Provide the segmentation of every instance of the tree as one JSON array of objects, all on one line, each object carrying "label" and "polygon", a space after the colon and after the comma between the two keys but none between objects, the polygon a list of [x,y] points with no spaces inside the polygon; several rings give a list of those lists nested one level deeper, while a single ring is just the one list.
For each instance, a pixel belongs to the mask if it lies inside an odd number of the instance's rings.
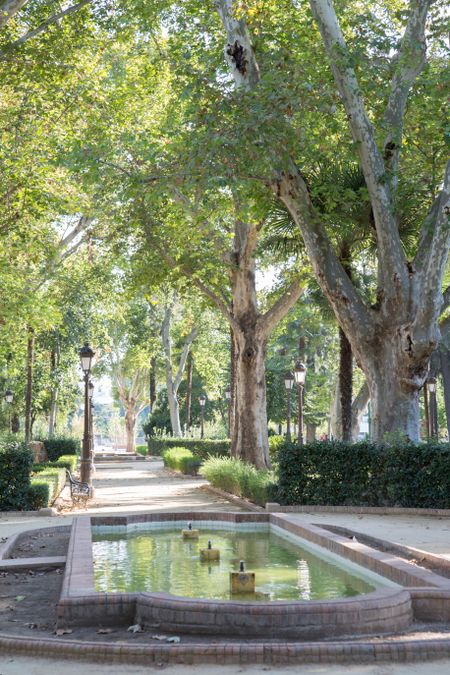
[{"label": "tree", "polygon": [[[390,60],[392,75],[385,111],[376,129],[369,119],[352,59],[332,4],[326,0],[311,0],[310,6],[320,32],[327,56],[346,114],[370,199],[377,240],[378,280],[377,302],[372,306],[364,302],[342,265],[326,231],[324,222],[313,203],[303,176],[292,156],[286,158],[271,147],[273,175],[268,180],[273,191],[284,204],[300,229],[316,277],[351,345],[352,349],[366,376],[372,401],[374,438],[382,442],[386,433],[401,432],[415,442],[419,437],[419,392],[426,378],[430,357],[439,342],[438,320],[442,309],[441,284],[450,245],[448,222],[450,183],[450,165],[448,165],[442,188],[422,223],[416,254],[413,260],[407,260],[401,242],[396,211],[396,198],[407,100],[415,81],[424,68],[426,57],[425,24],[430,3],[416,0],[409,2],[406,27],[395,55]],[[236,85],[243,92],[256,90],[262,77],[244,19],[238,17],[232,0],[220,0],[217,6],[227,34],[226,57]],[[377,142],[377,132],[384,136],[381,150]]]}]

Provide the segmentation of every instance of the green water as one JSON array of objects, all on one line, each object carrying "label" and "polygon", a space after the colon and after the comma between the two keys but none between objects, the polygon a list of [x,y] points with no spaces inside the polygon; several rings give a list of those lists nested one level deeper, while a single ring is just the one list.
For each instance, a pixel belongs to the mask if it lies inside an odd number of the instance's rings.
[{"label": "green water", "polygon": [[[95,585],[96,591],[107,592],[158,591],[180,596],[230,600],[229,583],[229,571],[238,571],[240,559],[245,561],[247,571],[256,572],[256,594],[238,599],[255,600],[315,600],[348,597],[373,591],[374,587],[364,580],[326,561],[273,532],[253,531],[201,530],[199,540],[183,540],[180,529],[166,529],[154,531],[134,531],[127,534],[114,534],[94,533],[93,539]],[[220,548],[220,562],[200,562],[199,549],[206,548],[209,538],[214,548]]]}]

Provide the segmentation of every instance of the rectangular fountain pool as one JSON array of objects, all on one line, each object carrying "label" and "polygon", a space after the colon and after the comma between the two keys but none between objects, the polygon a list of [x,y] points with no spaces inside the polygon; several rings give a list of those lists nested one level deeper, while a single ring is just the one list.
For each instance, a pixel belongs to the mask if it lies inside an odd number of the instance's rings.
[{"label": "rectangular fountain pool", "polygon": [[[132,529],[108,527],[93,527],[93,550],[95,591],[100,592],[162,592],[184,597],[228,600],[232,598],[252,601],[295,600],[323,600],[350,597],[371,592],[380,587],[394,585],[385,579],[365,570],[276,527],[263,524],[225,526],[214,522],[203,521],[194,523],[200,530],[199,540],[184,540],[181,534],[182,523],[176,526],[172,523],[144,523]],[[229,588],[229,572],[238,570],[241,559],[245,561],[246,570],[256,573],[256,593],[249,596],[231,596]],[[200,549],[207,548],[209,539],[220,552],[220,562],[201,562]]]}]

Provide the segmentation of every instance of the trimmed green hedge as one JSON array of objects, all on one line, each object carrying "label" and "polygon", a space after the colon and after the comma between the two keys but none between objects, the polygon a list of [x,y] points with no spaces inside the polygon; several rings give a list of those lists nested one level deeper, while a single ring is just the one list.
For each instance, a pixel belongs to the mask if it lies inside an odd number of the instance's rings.
[{"label": "trimmed green hedge", "polygon": [[0,511],[5,511],[24,510],[28,508],[28,504],[30,480],[30,472],[33,461],[32,453],[26,448],[25,444],[16,442],[7,442],[0,444]]},{"label": "trimmed green hedge", "polygon": [[51,467],[47,467],[40,471],[36,472],[31,476],[32,498],[36,500],[36,494],[43,498],[44,492],[42,487],[37,488],[36,485],[46,485],[48,488],[47,503],[43,506],[50,506],[58,496],[64,487],[66,480],[66,468]]},{"label": "trimmed green hedge", "polygon": [[204,461],[209,456],[227,456],[230,452],[230,439],[220,440],[185,438],[158,438],[153,436],[149,438],[148,443],[149,453],[153,455],[162,455],[165,450],[181,446],[190,450],[195,457]]},{"label": "trimmed green hedge", "polygon": [[334,441],[324,441],[301,446],[286,443],[278,449],[279,485],[277,499],[281,504],[380,506],[391,506],[421,508],[450,508],[450,444],[425,443],[416,445],[405,445],[379,446],[369,442],[362,442],[351,444]]},{"label": "trimmed green hedge", "polygon": [[53,462],[50,462],[34,464],[32,468],[33,472],[39,472],[49,468],[62,468],[69,469],[73,474],[76,470],[78,465],[78,455],[62,455],[59,459]]},{"label": "trimmed green hedge", "polygon": [[30,510],[39,510],[40,508],[44,508],[49,505],[50,497],[49,498],[50,491],[50,487],[48,483],[44,482],[38,482],[36,481],[31,484],[29,488],[29,492],[28,501]]},{"label": "trimmed green hedge", "polygon": [[148,447],[145,445],[137,445],[136,448],[136,452],[141,455],[146,456],[148,455]]},{"label": "trimmed green hedge", "polygon": [[258,504],[264,506],[267,501],[271,501],[276,490],[275,479],[275,474],[270,471],[257,470],[254,466],[246,463],[238,459],[229,457],[210,457],[201,467],[199,473],[203,476],[214,486],[240,497],[245,497]]},{"label": "trimmed green hedge", "polygon": [[78,439],[62,437],[54,437],[43,440],[43,442],[50,462],[58,460],[61,456],[74,455],[80,454],[80,442]]},{"label": "trimmed green hedge", "polygon": [[182,472],[184,474],[193,475],[197,475],[200,466],[202,462],[200,459],[195,457],[191,451],[183,447],[175,447],[170,449],[165,450],[162,455],[165,466],[174,470]]}]

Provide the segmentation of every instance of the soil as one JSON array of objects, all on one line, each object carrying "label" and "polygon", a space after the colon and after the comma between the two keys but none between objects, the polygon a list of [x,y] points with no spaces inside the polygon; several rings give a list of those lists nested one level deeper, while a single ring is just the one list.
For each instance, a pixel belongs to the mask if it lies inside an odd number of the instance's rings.
[{"label": "soil", "polygon": [[20,536],[15,545],[8,555],[9,559],[65,556],[67,551],[70,535],[70,526],[63,526],[53,531],[37,530],[32,533],[24,533]]}]

